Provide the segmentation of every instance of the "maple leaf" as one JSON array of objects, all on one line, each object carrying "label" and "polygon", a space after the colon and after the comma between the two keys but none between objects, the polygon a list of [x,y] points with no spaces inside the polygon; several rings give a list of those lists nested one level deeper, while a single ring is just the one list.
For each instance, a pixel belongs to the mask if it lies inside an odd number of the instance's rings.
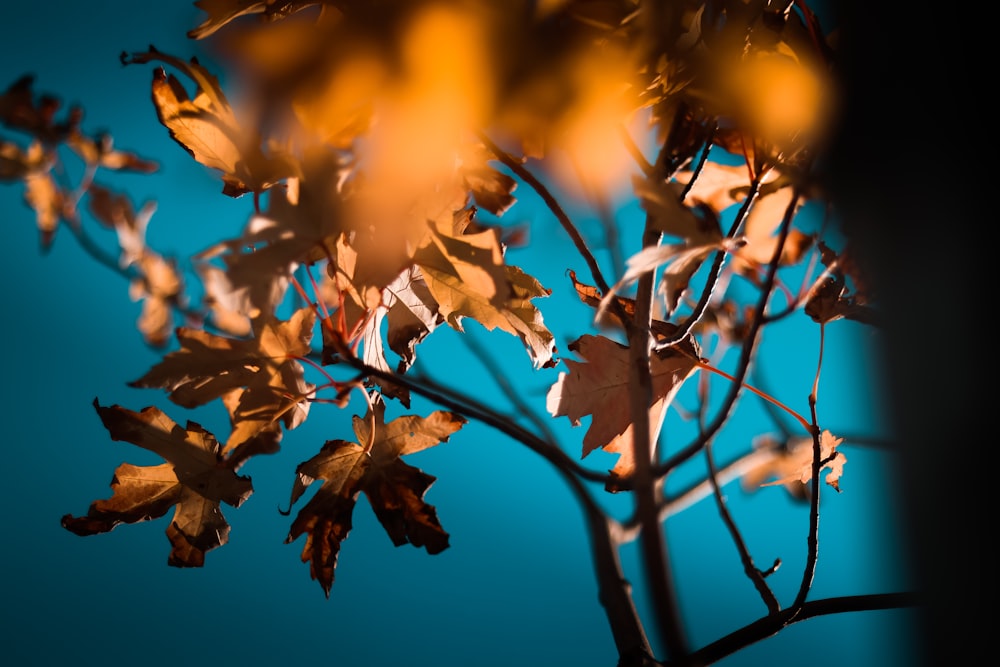
[{"label": "maple leaf", "polygon": [[169,130],[170,136],[198,162],[221,172],[224,183],[223,193],[236,198],[248,192],[260,192],[287,178],[300,175],[297,164],[291,156],[277,151],[268,156],[261,148],[261,138],[254,132],[245,130],[239,123],[216,78],[193,58],[187,62],[160,52],[151,47],[148,52],[121,55],[122,64],[142,64],[154,61],[161,61],[181,71],[197,85],[194,97],[190,97],[178,78],[159,67],[154,70],[152,82],[152,98],[159,121]]},{"label": "maple leaf", "polygon": [[95,399],[94,406],[113,440],[125,441],[152,451],[166,460],[164,464],[142,467],[124,463],[117,468],[111,483],[113,491],[111,498],[92,502],[86,515],[77,517],[68,514],[62,517],[62,526],[78,535],[84,536],[108,532],[123,523],[133,523],[159,518],[173,506],[175,510],[166,532],[173,547],[167,564],[179,567],[201,567],[204,563],[205,552],[227,543],[230,527],[221,513],[220,502],[239,507],[252,493],[251,479],[237,475],[222,454],[219,443],[212,434],[192,421],[183,429],[156,407],[148,407],[137,413],[116,405],[104,408]]},{"label": "maple leaf", "polygon": [[[586,361],[563,360],[570,372],[562,372],[547,394],[547,409],[554,417],[567,416],[576,427],[584,416],[591,416],[591,423],[583,439],[583,458],[599,447],[620,455],[612,473],[620,477],[630,475],[634,468],[632,437],[633,424],[630,406],[629,385],[631,374],[628,348],[604,336],[583,335],[568,346]],[[650,362],[653,395],[649,410],[652,443],[656,441],[667,407],[683,383],[695,371],[700,356],[693,340],[689,339],[682,350],[668,348],[652,356]]]},{"label": "maple leaf", "polygon": [[494,229],[454,236],[444,233],[439,226],[433,225],[427,241],[414,255],[413,260],[420,268],[427,286],[438,305],[439,312],[454,329],[463,331],[461,319],[469,316],[489,330],[497,328],[518,336],[525,345],[535,367],[547,367],[553,365],[554,337],[544,325],[542,315],[530,301],[535,298],[547,296],[551,293],[536,280],[516,267],[505,265],[498,234]]},{"label": "maple leaf", "polygon": [[[611,301],[604,298],[600,291],[596,287],[580,282],[577,278],[575,271],[569,270],[568,274],[579,297],[582,302],[596,309],[600,309],[599,313],[595,315],[595,320],[599,325],[625,327],[615,310],[610,305]],[[653,317],[650,324],[650,330],[658,340],[672,337],[677,329],[677,325]],[[614,301],[628,319],[635,316],[635,300],[618,295],[614,295]]]},{"label": "maple leaf", "polygon": [[501,216],[517,201],[513,195],[518,183],[510,176],[487,164],[494,157],[481,143],[476,145],[470,150],[470,154],[463,157],[459,173],[466,190],[470,192],[475,204],[496,216]]},{"label": "maple leaf", "polygon": [[173,330],[173,306],[182,293],[182,280],[173,261],[168,260],[149,248],[145,242],[146,229],[156,206],[154,202],[147,202],[137,214],[128,198],[95,183],[88,188],[89,210],[100,223],[115,230],[120,248],[119,265],[123,268],[135,267],[137,274],[130,282],[129,293],[133,301],[142,301],[142,309],[138,322],[138,329],[150,345],[160,347],[166,345]]},{"label": "maple leaf", "polygon": [[678,183],[669,183],[665,181],[633,176],[632,183],[633,189],[643,208],[649,216],[651,226],[665,234],[682,239],[690,246],[703,246],[718,243],[722,238],[717,216],[710,214],[712,209],[701,209],[702,216],[697,215],[694,210],[683,203],[680,198],[681,190]]},{"label": "maple leaf", "polygon": [[[811,481],[813,460],[813,438],[807,437],[791,437],[784,443],[777,443],[770,437],[761,438],[754,442],[755,449],[772,449],[775,453],[774,457],[762,460],[760,464],[745,473],[743,480],[744,487],[750,489],[762,486],[784,485],[793,496],[800,499],[808,497],[805,485]],[[830,431],[824,430],[820,436],[820,452],[821,470],[828,470],[824,481],[839,492],[839,481],[848,458],[836,448],[843,442],[843,438],[835,437]]]},{"label": "maple leaf", "polygon": [[[871,297],[868,286],[860,272],[859,267],[852,261],[848,251],[838,255],[824,244],[820,243],[822,263],[829,269],[830,275],[813,288],[807,296],[804,312],[815,321],[822,324],[843,318],[875,325],[878,321],[876,313],[868,304]],[[849,276],[857,287],[854,293],[850,292],[847,282]]]},{"label": "maple leaf", "polygon": [[439,523],[435,508],[424,501],[423,497],[435,478],[403,462],[399,457],[420,451],[444,442],[467,422],[462,416],[446,411],[436,411],[425,417],[406,415],[384,423],[384,403],[377,394],[366,417],[354,416],[353,423],[358,442],[335,440],[327,441],[319,453],[298,466],[290,504],[294,504],[314,481],[323,480],[320,488],[298,513],[290,529],[286,543],[291,543],[305,533],[306,539],[301,555],[302,561],[310,563],[310,577],[319,581],[328,598],[334,579],[334,572],[341,545],[351,531],[353,509],[360,492],[366,495],[378,519],[396,546],[407,544],[425,548],[429,554],[439,553],[448,547],[448,536]]},{"label": "maple leaf", "polygon": [[16,143],[0,139],[0,180],[24,180],[30,173],[50,170],[54,163],[54,155],[50,152],[45,150],[40,143],[34,141],[27,151]]},{"label": "maple leaf", "polygon": [[388,309],[386,316],[388,324],[386,337],[388,345],[401,359],[397,372],[405,372],[415,361],[415,346],[434,330],[444,319],[418,267],[408,267],[384,290],[384,298]]},{"label": "maple leaf", "polygon": [[314,388],[304,380],[302,367],[297,358],[307,356],[311,351],[310,343],[316,315],[310,308],[303,308],[292,314],[287,322],[265,318],[255,322],[255,337],[251,339],[232,339],[185,327],[177,328],[176,333],[181,349],[168,354],[140,378],[128,384],[133,387],[166,389],[172,402],[191,408],[221,397],[234,389],[245,388],[234,412],[236,420],[243,418],[271,422],[281,419],[287,428],[294,428],[305,419],[310,403],[300,400]]},{"label": "maple leaf", "polygon": [[[787,185],[768,191],[762,190],[762,195],[754,202],[744,223],[743,236],[746,244],[734,253],[734,268],[750,276],[758,267],[767,265],[773,258],[779,239],[778,230],[794,195],[794,188]],[[780,266],[790,265],[798,262],[812,242],[811,238],[799,230],[792,228],[789,232],[778,261]],[[801,200],[796,205],[796,210],[801,204]]]},{"label": "maple leaf", "polygon": [[116,232],[121,253],[118,263],[123,269],[140,261],[147,251],[145,236],[149,222],[156,209],[156,202],[146,202],[137,213],[127,196],[115,192],[100,184],[92,183],[87,191],[89,210],[97,221]]},{"label": "maple leaf", "polygon": [[[779,239],[777,232],[795,191],[778,169],[771,169],[761,179],[760,195],[753,204],[743,224],[742,247],[733,250],[735,269],[746,275],[752,275],[756,268],[771,261]],[[688,194],[689,199],[700,202],[717,215],[732,206],[745,200],[750,188],[749,176],[745,165],[725,165],[707,161]],[[811,242],[810,238],[799,230],[791,229],[778,262],[783,266],[798,262]],[[688,184],[695,172],[685,171],[677,174],[678,182]]]},{"label": "maple leaf", "polygon": [[149,344],[156,347],[162,347],[167,344],[174,325],[173,314],[173,304],[181,293],[182,287],[181,279],[173,262],[169,261],[150,250],[146,249],[142,256],[135,262],[139,269],[141,276],[131,281],[129,289],[130,296],[134,301],[142,301],[142,308],[137,324],[137,328]]},{"label": "maple leaf", "polygon": [[57,161],[55,150],[51,148],[46,148],[41,141],[34,140],[25,151],[18,144],[0,139],[0,180],[23,180],[25,184],[23,196],[25,203],[34,210],[39,231],[42,251],[48,250],[53,242],[55,232],[67,206],[71,205],[71,199],[56,182],[51,172]]}]

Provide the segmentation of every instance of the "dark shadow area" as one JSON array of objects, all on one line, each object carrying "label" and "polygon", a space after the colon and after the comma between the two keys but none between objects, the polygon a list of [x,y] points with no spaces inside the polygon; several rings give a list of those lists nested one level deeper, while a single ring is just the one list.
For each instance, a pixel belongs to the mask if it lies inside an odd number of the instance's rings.
[{"label": "dark shadow area", "polygon": [[847,232],[857,242],[860,258],[876,277],[887,322],[885,360],[902,475],[911,568],[926,602],[915,638],[929,666],[977,663],[986,652],[985,620],[991,616],[994,574],[991,541],[991,414],[986,406],[992,365],[985,319],[990,306],[979,293],[992,235],[983,203],[990,168],[974,156],[989,131],[975,98],[985,99],[986,79],[974,76],[987,22],[976,18],[972,8],[850,1],[838,3],[845,111],[833,148],[829,181],[841,206]]}]

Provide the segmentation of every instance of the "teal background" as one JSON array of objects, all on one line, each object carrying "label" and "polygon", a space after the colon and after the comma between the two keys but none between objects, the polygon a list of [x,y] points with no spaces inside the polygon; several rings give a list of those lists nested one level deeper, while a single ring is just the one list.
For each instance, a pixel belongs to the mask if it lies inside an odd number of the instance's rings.
[{"label": "teal background", "polygon": [[[444,445],[408,458],[408,462],[439,478],[426,497],[451,535],[451,548],[434,557],[411,547],[394,548],[361,498],[328,601],[299,559],[302,542],[283,544],[290,520],[276,511],[287,503],[296,464],[312,456],[326,439],[351,437],[349,412],[318,404],[306,424],[287,434],[279,455],[252,460],[242,472],[253,477],[256,493],[238,510],[223,508],[232,528],[229,544],[208,554],[204,569],[167,568],[166,518],[82,539],[59,527],[63,513],[82,514],[93,499],[107,497],[112,472],[119,463],[157,463],[146,451],[109,439],[91,404],[94,398],[136,410],[155,404],[180,423],[190,418],[217,432],[225,432],[225,415],[213,406],[189,414],[157,392],[126,387],[159,359],[134,329],[140,306],[129,300],[126,281],[85,255],[67,229],[60,229],[49,253],[41,254],[32,213],[22,202],[19,184],[0,186],[4,241],[0,250],[3,324],[0,345],[7,353],[0,399],[5,416],[7,456],[0,473],[0,505],[6,509],[0,553],[4,603],[0,609],[0,636],[6,665],[139,663],[145,666],[318,663],[353,667],[393,665],[614,665],[615,649],[599,603],[580,512],[564,485],[543,460],[484,426],[471,423]],[[156,175],[117,175],[107,183],[130,194],[136,207],[151,198],[159,204],[146,236],[152,248],[181,258],[237,233],[253,207],[249,200],[223,197],[218,177],[191,160],[157,122],[148,94],[150,66],[121,67],[117,54],[148,47],[184,57],[200,52],[184,35],[202,16],[188,1],[142,5],[122,2],[7,5],[0,28],[0,87],[29,71],[36,74],[36,89],[85,106],[84,130],[110,129],[118,146],[161,161]],[[848,461],[840,494],[823,494],[820,563],[811,597],[905,590],[912,576],[900,523],[898,468],[883,450],[845,445]],[[741,571],[737,555],[711,501],[704,501],[666,524],[691,642],[698,647],[755,619],[766,611]],[[801,623],[718,664],[728,667],[787,665],[878,667],[916,664],[911,611],[890,611],[826,617]],[[878,373],[881,352],[869,329],[839,321],[830,326],[820,391],[820,419],[836,434],[881,438],[887,434],[885,389]],[[521,201],[504,220],[533,220],[531,249],[513,249],[508,257],[555,291],[541,306],[562,350],[588,324],[588,315],[571,294],[566,267],[586,275],[560,228],[524,186]],[[758,565],[780,556],[785,564],[769,581],[786,605],[794,596],[805,554],[808,512],[775,487],[747,497],[733,484],[725,490]],[[759,357],[774,359],[765,385],[804,414],[816,364],[818,330],[789,323],[766,335]],[[474,358],[450,332],[439,331],[418,350],[423,367],[442,379],[453,372],[482,400],[503,402]],[[517,339],[469,325],[476,340],[503,355],[510,374],[528,383],[526,398],[544,412],[544,394],[558,371],[534,372]],[[730,432],[716,443],[722,462],[747,447],[747,435],[774,428],[762,407],[747,396]],[[646,611],[634,543],[622,551],[641,608]],[[554,424],[573,457],[583,432],[561,421]],[[598,227],[586,209],[570,209],[586,232]],[[92,235],[109,250],[115,248],[112,234],[91,224]],[[638,208],[619,210],[624,229],[636,228]],[[628,509],[626,497],[601,498],[619,516]],[[599,451],[584,461],[599,470],[612,465]],[[669,436],[664,445],[681,446],[688,436]]]}]

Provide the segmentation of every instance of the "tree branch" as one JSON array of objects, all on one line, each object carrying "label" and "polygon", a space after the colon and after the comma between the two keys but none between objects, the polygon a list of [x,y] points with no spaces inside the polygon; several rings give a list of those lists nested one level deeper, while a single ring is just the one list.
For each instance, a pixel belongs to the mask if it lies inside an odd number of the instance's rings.
[{"label": "tree branch", "polygon": [[774,635],[789,625],[819,616],[843,613],[895,609],[915,606],[922,603],[918,594],[907,592],[877,594],[837,597],[807,602],[798,610],[787,609],[774,615],[766,616],[715,641],[692,653],[691,657],[701,664],[712,664],[753,644]]}]

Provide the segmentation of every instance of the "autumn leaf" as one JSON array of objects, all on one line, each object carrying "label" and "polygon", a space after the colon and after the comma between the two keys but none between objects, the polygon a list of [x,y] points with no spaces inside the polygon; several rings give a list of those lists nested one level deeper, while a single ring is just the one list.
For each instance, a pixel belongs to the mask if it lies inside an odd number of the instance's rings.
[{"label": "autumn leaf", "polygon": [[[633,471],[632,440],[633,422],[631,416],[629,386],[631,374],[628,348],[604,336],[584,335],[569,345],[570,350],[581,356],[585,361],[563,360],[570,372],[562,372],[547,394],[547,409],[554,417],[567,416],[574,426],[579,426],[583,417],[590,416],[591,421],[583,440],[583,458],[599,447],[620,455],[612,473],[618,476],[627,476]],[[693,341],[684,344],[683,352],[670,347],[650,359],[653,397],[649,408],[651,439],[655,443],[667,407],[683,383],[696,370],[699,354]]]},{"label": "autumn leaf", "polygon": [[137,324],[138,329],[148,343],[155,347],[162,347],[167,344],[174,327],[173,304],[181,294],[182,286],[180,276],[173,262],[166,259],[147,248],[144,253],[135,263],[139,270],[139,276],[130,282],[129,293],[133,301],[142,301],[142,308]]},{"label": "autumn leaf", "polygon": [[36,171],[28,174],[25,180],[24,200],[35,212],[43,250],[50,248],[67,200],[66,195],[56,183],[49,171]]},{"label": "autumn leaf", "polygon": [[[734,253],[734,268],[751,277],[763,267],[769,264],[774,256],[780,239],[778,232],[795,195],[795,189],[788,184],[774,189],[762,189],[762,194],[753,204],[745,221],[742,236],[746,244]],[[812,242],[812,238],[795,228],[790,230],[779,257],[779,267],[794,264],[800,260]],[[800,200],[792,210],[792,216],[801,204]]]},{"label": "autumn leaf", "polygon": [[452,236],[433,226],[427,242],[414,254],[414,261],[420,268],[428,289],[438,305],[438,311],[453,328],[463,332],[461,321],[464,316],[476,320],[488,330],[499,329],[518,336],[524,344],[536,368],[550,366],[555,352],[554,337],[544,325],[542,315],[530,301],[551,294],[538,281],[518,268],[504,264],[502,250],[496,230],[491,229]]},{"label": "autumn leaf", "polygon": [[387,342],[391,350],[402,358],[397,371],[404,372],[415,362],[415,346],[434,330],[444,319],[419,269],[415,267],[410,267],[402,272],[384,291],[384,299],[387,305]]},{"label": "autumn leaf", "polygon": [[[784,485],[793,496],[799,498],[807,497],[805,485],[811,481],[813,461],[813,437],[791,437],[781,446],[769,437],[758,439],[754,444],[755,449],[769,448],[776,453],[773,457],[762,460],[760,464],[745,473],[742,482],[745,488],[752,489],[762,486]],[[824,430],[820,436],[820,470],[828,470],[824,481],[839,492],[839,481],[848,458],[837,449],[844,439],[833,436],[830,431]]]},{"label": "autumn leaf", "polygon": [[159,67],[154,70],[152,82],[152,98],[159,121],[168,129],[171,137],[197,161],[222,173],[225,195],[238,197],[248,192],[260,192],[287,178],[300,175],[295,159],[279,151],[263,152],[261,137],[240,125],[216,78],[193,58],[187,62],[151,48],[148,52],[121,55],[122,64],[142,64],[154,61],[161,61],[179,70],[196,84],[195,94],[191,98],[178,78]]},{"label": "autumn leaf", "polygon": [[248,287],[234,287],[224,270],[207,262],[197,262],[194,267],[201,280],[204,291],[202,302],[209,310],[212,324],[223,332],[236,337],[244,337],[251,334],[251,318],[260,312],[250,302]]},{"label": "autumn leaf", "polygon": [[466,190],[470,192],[476,205],[496,216],[501,216],[517,201],[513,195],[518,183],[510,176],[497,170],[487,162],[495,157],[481,144],[476,144],[463,159],[459,172]]},{"label": "autumn leaf", "polygon": [[304,420],[310,403],[301,399],[314,388],[305,381],[301,364],[297,359],[311,353],[310,343],[316,316],[310,308],[303,308],[292,314],[288,321],[266,319],[256,322],[255,337],[251,339],[232,339],[185,327],[177,328],[176,335],[181,348],[168,354],[140,378],[128,384],[133,387],[166,389],[172,402],[188,408],[195,407],[221,397],[233,390],[243,388],[238,407],[234,411],[234,419],[275,422],[280,419],[287,428],[294,428]]},{"label": "autumn leaf", "polygon": [[291,499],[292,506],[313,482],[322,480],[320,488],[297,514],[285,543],[291,543],[305,533],[306,539],[301,555],[302,561],[310,563],[311,578],[318,580],[328,597],[334,580],[334,572],[341,545],[351,531],[353,509],[360,492],[366,495],[378,519],[396,546],[407,544],[425,548],[432,555],[448,548],[448,536],[439,523],[435,508],[424,501],[423,497],[435,478],[401,461],[399,457],[417,452],[447,441],[449,437],[467,422],[462,416],[446,411],[436,411],[425,417],[407,415],[384,423],[384,403],[377,394],[366,417],[354,416],[354,429],[358,442],[329,440],[317,455],[299,465]]},{"label": "autumn leaf", "polygon": [[[632,183],[634,191],[642,207],[647,213],[651,227],[667,235],[684,240],[687,246],[702,246],[715,244],[722,240],[722,236],[717,217],[702,209],[698,216],[693,209],[683,203],[680,197],[681,191],[681,184],[633,176]],[[691,192],[692,200],[698,200]],[[717,214],[720,209],[713,209]]]},{"label": "autumn leaf", "polygon": [[158,454],[167,463],[142,467],[124,463],[116,469],[111,485],[113,492],[111,498],[93,502],[85,516],[77,517],[67,514],[62,519],[63,527],[81,536],[108,532],[123,523],[133,523],[159,518],[171,508],[176,508],[166,533],[173,547],[167,564],[179,567],[201,567],[204,563],[205,553],[227,542],[230,528],[221,512],[220,502],[239,507],[252,493],[251,479],[237,475],[222,454],[221,447],[213,435],[194,422],[182,428],[156,407],[148,407],[137,413],[115,405],[104,408],[95,399],[94,406],[113,440],[126,441]]},{"label": "autumn leaf", "polygon": [[78,129],[84,113],[79,107],[71,107],[63,121],[56,121],[56,114],[61,106],[60,100],[50,95],[36,96],[33,90],[34,76],[29,74],[21,77],[9,86],[0,96],[0,124],[30,134],[42,144],[51,145],[63,142]]},{"label": "autumn leaf", "polygon": [[[869,304],[869,300],[873,298],[868,285],[857,264],[853,262],[850,253],[845,251],[839,255],[824,244],[820,243],[821,259],[829,274],[811,289],[806,298],[804,312],[816,322],[823,324],[843,318],[874,325],[878,323],[877,313]],[[848,285],[848,278],[852,279],[855,289],[852,293]]]}]

